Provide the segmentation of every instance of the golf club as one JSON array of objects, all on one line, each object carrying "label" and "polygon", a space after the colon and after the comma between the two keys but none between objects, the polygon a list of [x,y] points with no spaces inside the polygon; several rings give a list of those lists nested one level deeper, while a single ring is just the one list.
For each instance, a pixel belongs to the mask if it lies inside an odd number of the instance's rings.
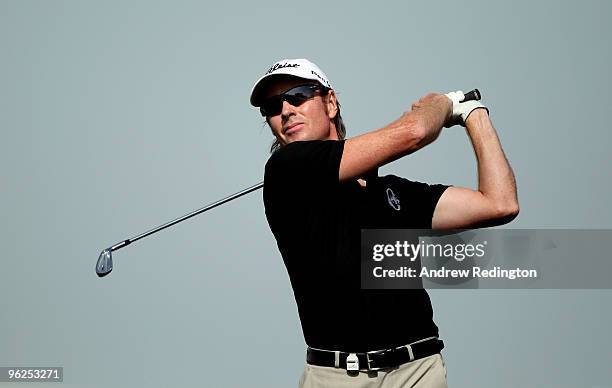
[{"label": "golf club", "polygon": [[96,266],[96,272],[99,277],[103,277],[112,271],[113,267],[112,256],[112,252],[150,235],[204,212],[214,208],[239,197],[261,188],[262,188],[264,183],[261,182],[257,184],[217,201],[171,221],[157,227],[132,238],[122,241],[102,251],[98,259]]},{"label": "golf club", "polygon": [[[203,207],[185,215],[175,219],[132,238],[124,240],[102,251],[97,261],[95,270],[98,277],[103,277],[109,274],[113,270],[112,252],[122,248],[132,243],[157,232],[190,218],[228,202],[263,187],[264,181],[257,184]],[[464,94],[464,99],[461,101],[477,100],[481,100],[481,95],[477,88]]]}]

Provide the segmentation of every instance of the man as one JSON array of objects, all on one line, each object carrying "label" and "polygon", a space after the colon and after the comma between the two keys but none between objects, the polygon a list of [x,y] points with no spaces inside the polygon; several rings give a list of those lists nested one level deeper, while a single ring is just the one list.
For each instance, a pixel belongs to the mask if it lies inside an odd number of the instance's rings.
[{"label": "man", "polygon": [[[484,106],[478,101],[459,103],[462,93],[429,94],[412,104],[412,109],[385,127],[346,140],[336,94],[324,72],[306,59],[286,59],[276,63],[253,86],[250,102],[261,110],[276,139],[271,156],[265,168],[264,201],[267,218],[289,274],[298,308],[307,349],[307,363],[300,382],[300,387],[446,387],[446,370],[441,353],[443,342],[439,340],[429,296],[424,289],[406,290],[362,290],[360,286],[360,229],[365,228],[393,228],[436,229],[469,228],[508,222],[519,213],[514,177]],[[436,140],[443,126],[465,125],[477,157],[479,182],[478,190],[420,183],[393,176],[377,177],[377,168],[417,150]]]}]

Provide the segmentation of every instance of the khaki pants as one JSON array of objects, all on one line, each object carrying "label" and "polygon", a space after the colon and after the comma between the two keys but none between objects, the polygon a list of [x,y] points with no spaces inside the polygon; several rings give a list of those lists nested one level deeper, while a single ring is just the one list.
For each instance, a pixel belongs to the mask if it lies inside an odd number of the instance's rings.
[{"label": "khaki pants", "polygon": [[447,388],[446,369],[443,356],[439,353],[430,356],[409,362],[392,369],[387,369],[371,372],[361,371],[357,374],[350,374],[344,369],[306,364],[305,368],[299,383],[299,388],[426,388]]}]

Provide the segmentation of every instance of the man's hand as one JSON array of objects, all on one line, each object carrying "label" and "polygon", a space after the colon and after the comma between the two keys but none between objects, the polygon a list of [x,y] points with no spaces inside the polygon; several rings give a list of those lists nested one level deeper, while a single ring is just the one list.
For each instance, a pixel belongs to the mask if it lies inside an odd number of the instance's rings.
[{"label": "man's hand", "polygon": [[454,125],[460,125],[465,126],[466,121],[471,112],[476,109],[480,108],[484,108],[487,112],[489,112],[487,107],[479,101],[473,100],[462,102],[460,102],[464,100],[464,94],[460,89],[459,91],[447,93],[445,96],[452,101],[452,114],[450,119],[445,123],[445,127],[450,127]]},{"label": "man's hand", "polygon": [[430,93],[420,99],[412,104],[412,111],[420,117],[426,131],[427,137],[430,137],[432,141],[437,137],[441,128],[447,124],[453,117],[453,104],[444,94]]}]

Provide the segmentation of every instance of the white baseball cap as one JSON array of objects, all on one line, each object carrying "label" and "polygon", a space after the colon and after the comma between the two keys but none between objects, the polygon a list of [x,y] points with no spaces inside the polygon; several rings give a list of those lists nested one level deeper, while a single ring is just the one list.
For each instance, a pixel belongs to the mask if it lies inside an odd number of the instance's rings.
[{"label": "white baseball cap", "polygon": [[270,82],[279,75],[288,75],[309,80],[313,80],[318,82],[325,87],[331,88],[328,78],[322,70],[315,64],[306,59],[283,59],[273,64],[261,78],[256,82],[251,91],[250,102],[253,106],[260,106],[262,97],[262,93]]}]

